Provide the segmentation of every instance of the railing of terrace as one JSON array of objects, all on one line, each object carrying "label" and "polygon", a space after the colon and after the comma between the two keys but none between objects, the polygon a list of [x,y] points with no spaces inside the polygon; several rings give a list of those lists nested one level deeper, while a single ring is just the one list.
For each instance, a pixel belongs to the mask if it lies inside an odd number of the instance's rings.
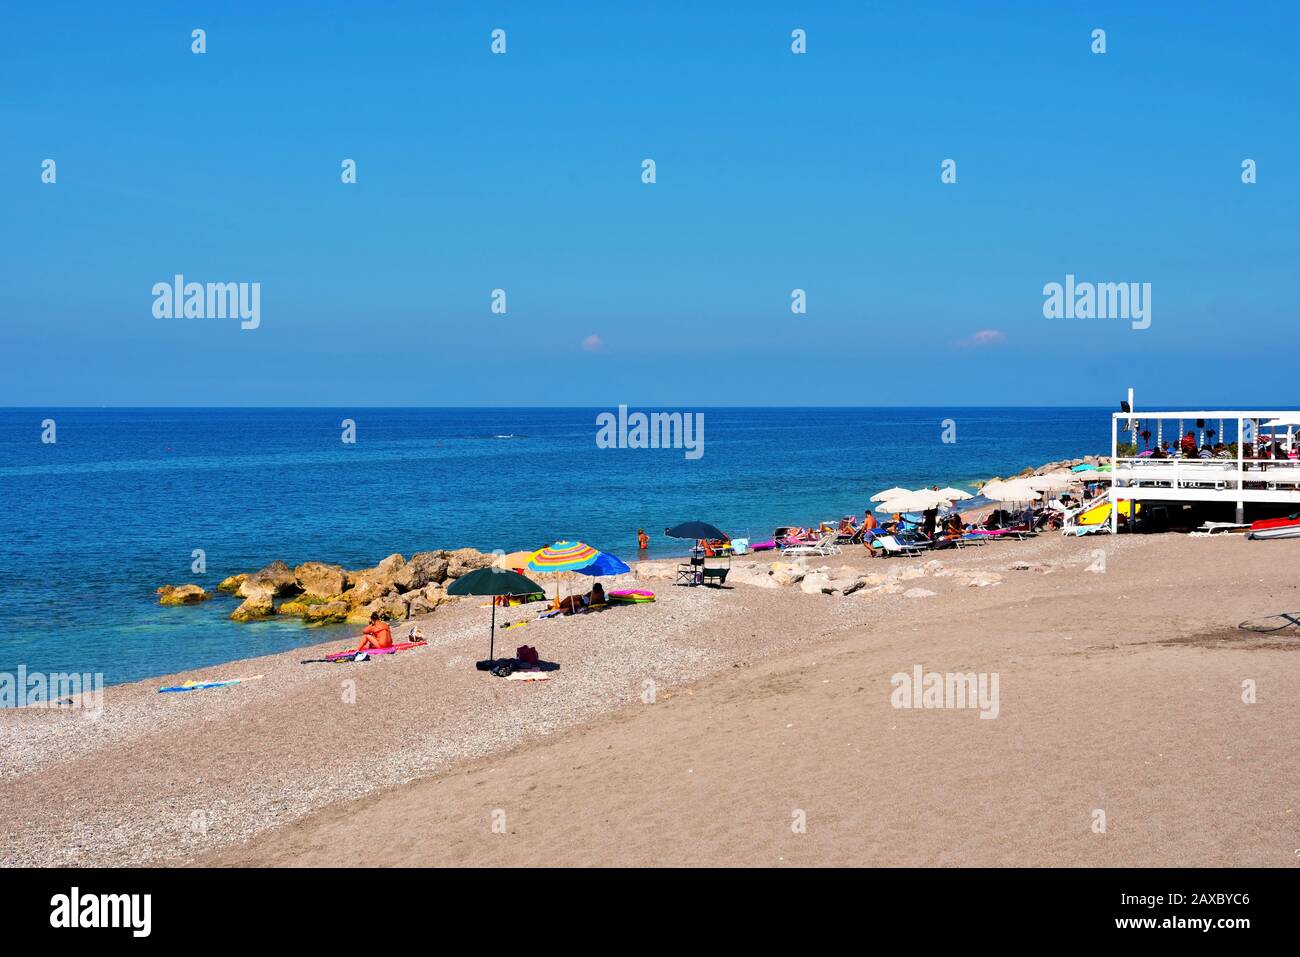
[{"label": "railing of terrace", "polygon": [[1129,486],[1142,487],[1233,489],[1253,489],[1300,488],[1300,461],[1287,459],[1204,459],[1192,458],[1154,459],[1147,457],[1125,457],[1115,460],[1113,477]]}]

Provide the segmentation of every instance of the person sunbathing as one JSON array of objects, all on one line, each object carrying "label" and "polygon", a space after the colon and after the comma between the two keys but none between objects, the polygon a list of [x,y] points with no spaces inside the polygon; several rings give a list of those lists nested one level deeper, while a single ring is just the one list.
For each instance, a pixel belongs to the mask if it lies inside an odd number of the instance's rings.
[{"label": "person sunbathing", "polygon": [[393,643],[391,629],[387,621],[381,619],[378,612],[373,612],[370,617],[370,623],[362,632],[364,637],[356,649],[359,652],[371,649],[390,648]]},{"label": "person sunbathing", "polygon": [[565,614],[576,614],[584,611],[593,606],[604,606],[607,602],[603,586],[597,581],[590,592],[585,595],[572,595],[561,600],[558,605],[558,609]]}]

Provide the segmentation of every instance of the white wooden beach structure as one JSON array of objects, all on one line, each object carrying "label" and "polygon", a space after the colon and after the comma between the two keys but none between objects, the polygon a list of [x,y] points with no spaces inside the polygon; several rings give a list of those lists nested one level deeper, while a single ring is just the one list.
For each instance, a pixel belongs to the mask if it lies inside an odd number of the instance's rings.
[{"label": "white wooden beach structure", "polygon": [[[1243,522],[1246,503],[1292,506],[1300,512],[1300,458],[1293,457],[1300,448],[1300,412],[1293,410],[1236,410],[1144,411],[1115,412],[1112,417],[1112,483],[1108,496],[1111,503],[1110,532],[1118,531],[1118,501],[1148,503],[1235,503],[1237,523]],[[1167,441],[1173,450],[1188,432],[1192,433],[1198,449],[1209,444],[1236,445],[1235,453],[1227,457],[1154,458],[1149,455],[1120,456],[1120,444],[1135,444],[1139,453],[1149,448],[1158,449]]]}]

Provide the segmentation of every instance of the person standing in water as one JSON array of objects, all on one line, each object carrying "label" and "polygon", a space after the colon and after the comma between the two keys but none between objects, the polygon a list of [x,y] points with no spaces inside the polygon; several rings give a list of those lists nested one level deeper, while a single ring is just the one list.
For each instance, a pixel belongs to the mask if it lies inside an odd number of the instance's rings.
[{"label": "person standing in water", "polygon": [[639,550],[644,551],[648,549],[649,539],[644,529],[638,529],[638,536]]}]

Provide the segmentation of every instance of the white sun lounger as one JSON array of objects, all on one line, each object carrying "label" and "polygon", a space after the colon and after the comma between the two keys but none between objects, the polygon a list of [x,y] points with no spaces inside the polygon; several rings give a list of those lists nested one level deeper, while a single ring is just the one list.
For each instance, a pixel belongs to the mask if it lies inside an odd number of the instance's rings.
[{"label": "white sun lounger", "polygon": [[919,555],[927,551],[927,546],[900,543],[893,535],[886,535],[875,538],[881,545],[887,555],[908,555],[912,556]]},{"label": "white sun lounger", "polygon": [[823,536],[815,542],[784,546],[781,550],[782,557],[803,555],[830,556],[841,554],[841,550],[836,541],[837,533],[832,532]]}]

